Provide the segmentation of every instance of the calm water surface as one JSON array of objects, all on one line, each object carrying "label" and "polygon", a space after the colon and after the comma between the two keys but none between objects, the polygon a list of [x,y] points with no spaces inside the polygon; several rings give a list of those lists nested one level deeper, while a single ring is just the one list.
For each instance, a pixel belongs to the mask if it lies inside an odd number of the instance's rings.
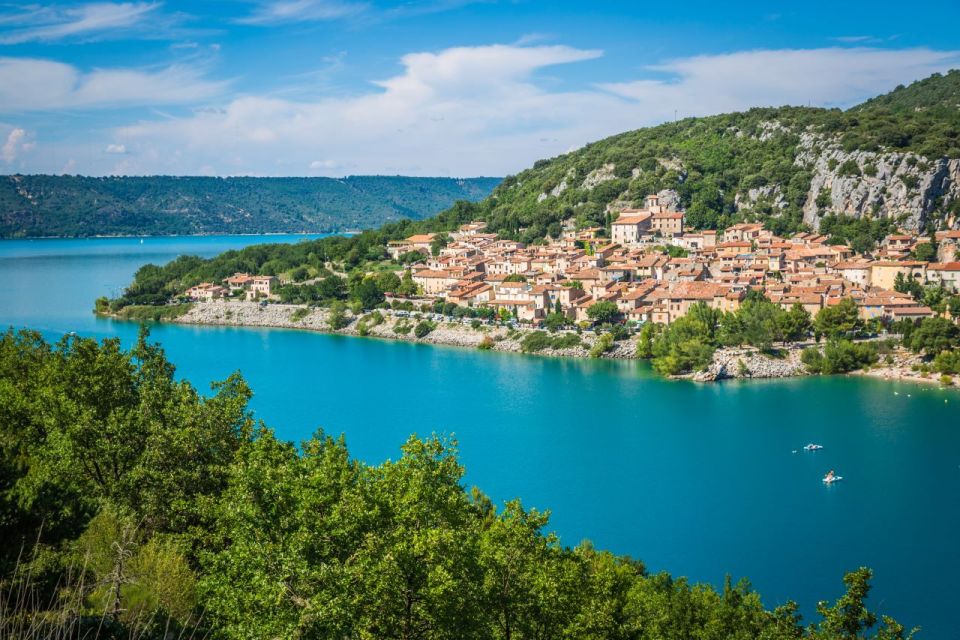
[{"label": "calm water surface", "polygon": [[[318,428],[345,434],[353,455],[374,463],[394,456],[409,433],[454,432],[471,482],[499,501],[519,496],[526,505],[553,510],[552,526],[568,545],[587,537],[599,546],[643,559],[650,568],[720,585],[726,572],[749,577],[771,607],[793,597],[810,617],[818,599],[839,596],[842,572],[865,564],[877,572],[872,605],[910,625],[923,625],[925,638],[958,638],[956,577],[960,571],[960,394],[908,384],[841,378],[702,385],[658,380],[643,363],[569,361],[291,331],[158,325],[152,330],[182,374],[201,388],[240,369],[256,393],[252,406],[283,438],[301,440]],[[69,331],[96,337],[119,336],[128,344],[136,337],[136,325],[95,318],[89,311],[97,295],[115,295],[144,262],[162,263],[184,252],[207,256],[263,240],[252,237],[197,238],[0,241],[0,325],[34,326],[53,339]],[[835,487],[824,487],[819,478],[831,467],[846,479]],[[792,453],[811,441],[825,444],[825,451]],[[302,236],[273,236],[268,241],[296,242]]]}]

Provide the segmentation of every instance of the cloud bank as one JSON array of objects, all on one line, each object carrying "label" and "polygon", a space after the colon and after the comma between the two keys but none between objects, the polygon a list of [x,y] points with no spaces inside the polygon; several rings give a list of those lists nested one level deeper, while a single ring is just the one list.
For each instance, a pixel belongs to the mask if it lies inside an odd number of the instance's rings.
[{"label": "cloud bank", "polygon": [[220,94],[226,86],[227,82],[206,80],[201,69],[192,66],[176,65],[157,71],[145,71],[125,68],[99,69],[84,73],[72,65],[44,59],[0,57],[0,111],[5,113],[29,111],[86,108],[116,108],[141,105],[158,105],[191,103]]}]

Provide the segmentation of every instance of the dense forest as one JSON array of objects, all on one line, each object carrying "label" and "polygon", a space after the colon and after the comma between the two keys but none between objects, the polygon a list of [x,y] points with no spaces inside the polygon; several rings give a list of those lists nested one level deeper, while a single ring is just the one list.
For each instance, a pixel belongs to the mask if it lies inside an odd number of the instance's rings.
[{"label": "dense forest", "polygon": [[407,218],[418,219],[431,216],[451,206],[456,200],[478,200],[487,196],[501,180],[497,178],[452,179],[391,176],[352,176],[341,179],[325,178],[222,178],[158,176],[148,177],[102,177],[15,175],[0,177],[0,237],[82,236],[103,235],[178,235],[220,233],[337,232],[375,227],[386,222]]},{"label": "dense forest", "polygon": [[124,352],[117,339],[95,340],[71,336],[49,345],[37,333],[9,331],[0,337],[0,622],[0,638],[197,638],[598,639],[714,640],[743,639],[894,640],[912,636],[896,622],[867,608],[871,572],[861,567],[843,577],[847,592],[836,601],[818,603],[816,620],[805,624],[793,602],[769,610],[745,579],[717,588],[646,570],[643,562],[594,548],[587,542],[569,548],[549,532],[548,514],[512,501],[497,506],[477,488],[467,489],[454,442],[441,436],[409,437],[398,458],[375,466],[351,458],[343,439],[320,432],[298,445],[280,440],[247,409],[252,390],[235,374],[205,394],[175,376],[174,367],[144,331],[134,348]]}]

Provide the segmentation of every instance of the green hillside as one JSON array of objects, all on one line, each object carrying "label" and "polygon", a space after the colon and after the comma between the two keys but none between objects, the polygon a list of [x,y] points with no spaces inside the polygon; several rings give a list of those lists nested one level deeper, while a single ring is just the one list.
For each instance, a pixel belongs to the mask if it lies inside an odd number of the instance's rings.
[{"label": "green hillside", "polygon": [[[639,202],[645,194],[668,189],[675,190],[692,226],[699,228],[721,228],[740,220],[763,220],[780,232],[793,231],[801,227],[814,169],[810,162],[798,161],[799,154],[809,150],[815,155],[833,144],[845,153],[912,153],[929,160],[960,157],[960,70],[936,75],[847,110],[790,107],[752,109],[745,112],[690,119],[620,134],[588,145],[576,151],[537,163],[530,169],[505,179],[486,204],[492,226],[529,242],[555,229],[560,220],[573,216],[582,224],[604,224],[606,206],[616,200]],[[782,208],[761,199],[747,207],[737,202],[750,191],[776,187],[782,195]],[[607,165],[609,178],[590,188],[583,182]],[[930,212],[935,219],[948,213],[946,200]],[[802,133],[819,138],[812,146],[804,147]],[[566,180],[567,187],[555,198],[549,193]]]},{"label": "green hillside", "polygon": [[[823,231],[844,230],[848,215],[877,220],[876,229],[884,233],[896,223],[933,227],[956,226],[960,206],[960,186],[950,176],[947,158],[960,158],[960,114],[945,107],[950,95],[960,100],[957,70],[910,85],[846,111],[793,107],[753,109],[747,112],[690,119],[625,133],[593,143],[573,152],[536,163],[532,168],[504,179],[489,197],[478,202],[460,202],[433,218],[392,222],[350,238],[332,238],[289,245],[256,246],[210,259],[184,258],[162,267],[145,266],[115,305],[154,304],[202,280],[218,280],[238,271],[281,274],[306,264],[315,270],[332,261],[347,271],[373,268],[386,258],[385,243],[417,233],[449,231],[470,220],[486,219],[489,229],[504,237],[532,243],[560,234],[562,225],[572,220],[579,226],[607,225],[616,214],[607,209],[612,203],[637,204],[649,193],[671,190],[686,212],[688,227],[718,229],[743,220],[758,220],[779,233],[793,232],[823,221]],[[828,195],[838,196],[865,181],[874,181],[878,196],[857,200],[860,211],[837,210]],[[925,100],[937,108],[919,108]],[[886,167],[890,173],[880,174],[876,166]]]},{"label": "green hillside", "polygon": [[353,176],[342,179],[322,178],[271,178],[135,177],[23,176],[0,177],[0,237],[197,234],[204,233],[331,232],[374,227],[390,221],[407,218],[420,219],[438,213],[458,200],[477,200],[487,196],[500,180],[496,178],[451,179],[390,176]]}]

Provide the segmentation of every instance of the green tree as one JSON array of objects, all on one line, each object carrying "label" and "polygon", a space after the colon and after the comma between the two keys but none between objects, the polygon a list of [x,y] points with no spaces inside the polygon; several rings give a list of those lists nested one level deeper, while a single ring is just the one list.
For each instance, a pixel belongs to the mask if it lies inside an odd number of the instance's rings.
[{"label": "green tree", "polygon": [[812,328],[811,314],[799,303],[794,303],[789,310],[778,317],[779,329],[779,333],[784,341],[790,343],[801,341],[808,335]]},{"label": "green tree", "polygon": [[546,316],[543,323],[544,328],[552,332],[555,332],[565,327],[569,324],[569,319],[562,313],[553,312]]},{"label": "green tree", "polygon": [[403,296],[414,296],[417,292],[418,288],[413,280],[411,271],[409,269],[405,271],[400,283],[396,290],[396,294]]},{"label": "green tree", "polygon": [[960,328],[950,320],[940,317],[924,318],[919,325],[910,333],[909,340],[905,339],[905,345],[913,351],[918,353],[922,352],[932,357],[943,351],[955,349],[960,347]]},{"label": "green tree", "polygon": [[721,317],[718,311],[701,302],[692,306],[686,315],[679,318],[669,325],[653,340],[652,349],[653,358],[652,362],[655,369],[663,374],[672,375],[694,371],[709,365],[712,360],[716,345],[716,338]]},{"label": "green tree", "polygon": [[334,300],[342,299],[346,297],[347,289],[346,284],[343,279],[335,275],[330,275],[317,282],[317,289],[321,299]]},{"label": "green tree", "polygon": [[327,318],[327,324],[330,329],[335,331],[346,327],[350,322],[345,312],[347,307],[340,301],[334,303],[330,306]]},{"label": "green tree", "polygon": [[850,337],[854,336],[862,330],[863,326],[856,303],[851,297],[843,298],[837,305],[826,306],[819,311],[814,321],[814,328],[817,334],[826,336],[830,338]]},{"label": "green tree", "polygon": [[600,324],[613,323],[620,317],[620,313],[616,303],[611,301],[603,300],[596,302],[587,309],[587,314],[595,323]]},{"label": "green tree", "polygon": [[352,295],[360,304],[362,309],[372,309],[384,301],[385,297],[383,292],[380,288],[376,278],[372,277],[363,277],[352,289]]},{"label": "green tree", "polygon": [[651,322],[646,322],[642,327],[638,336],[637,349],[637,355],[641,358],[649,358],[653,357],[653,344],[657,336],[663,329],[664,325]]},{"label": "green tree", "polygon": [[916,280],[905,275],[900,271],[895,277],[894,290],[898,292],[911,295],[915,300],[919,300],[923,297],[924,291],[924,287]]}]

